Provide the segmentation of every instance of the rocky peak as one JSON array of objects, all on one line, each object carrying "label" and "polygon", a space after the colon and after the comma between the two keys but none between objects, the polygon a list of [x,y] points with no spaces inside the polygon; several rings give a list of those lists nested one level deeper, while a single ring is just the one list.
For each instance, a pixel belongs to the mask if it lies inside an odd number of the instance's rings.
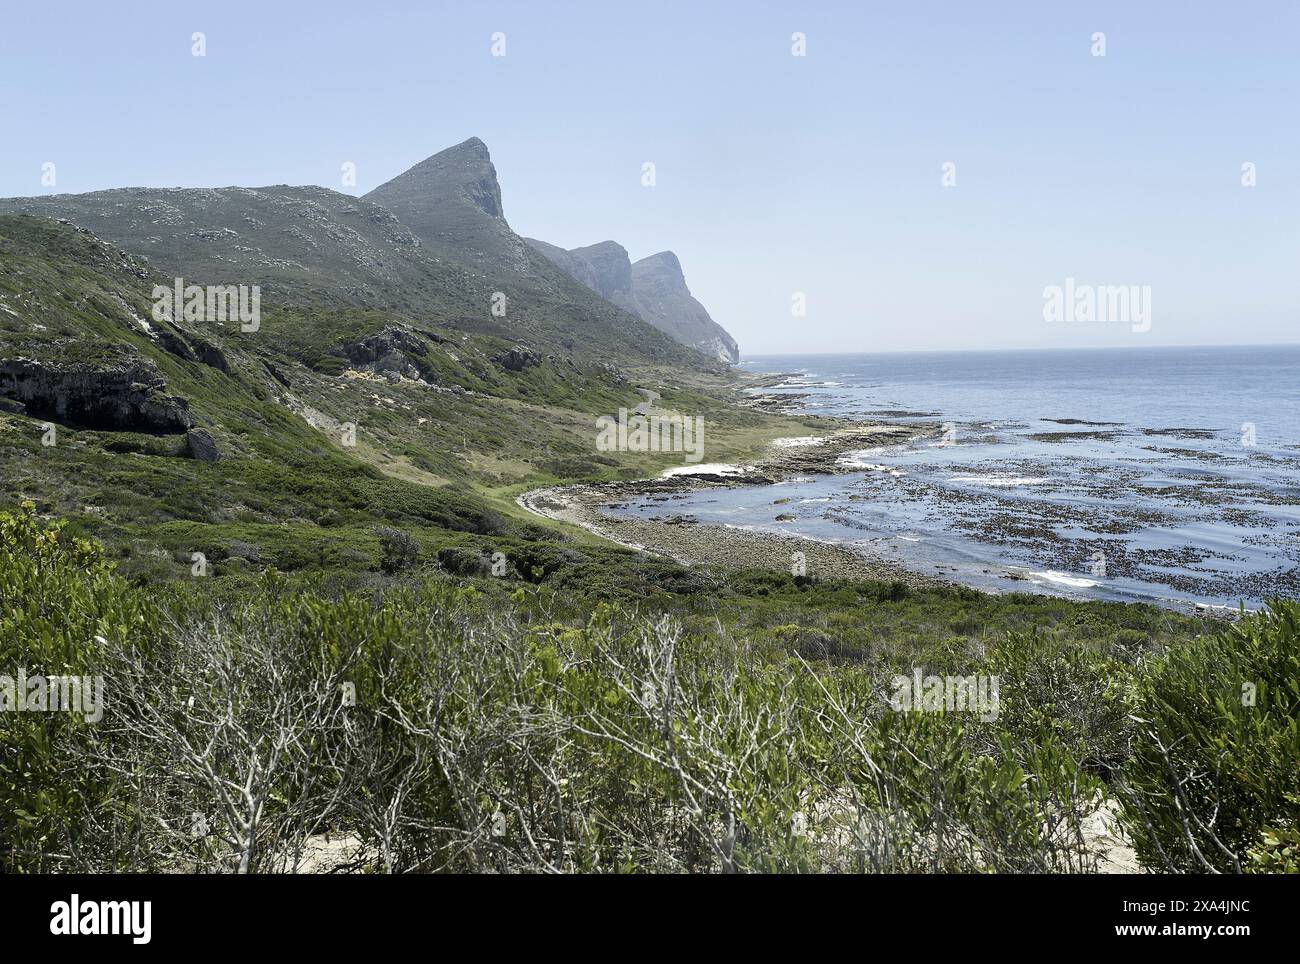
[{"label": "rocky peak", "polygon": [[630,295],[632,284],[631,262],[627,251],[615,241],[605,241],[594,245],[572,249],[569,254],[590,266],[593,283],[588,285],[608,299],[617,303],[623,300],[619,295]]},{"label": "rocky peak", "polygon": [[457,195],[490,217],[504,219],[504,214],[499,181],[487,147],[477,136],[431,156],[366,195],[368,199],[392,208],[397,201],[399,205],[415,196],[446,198]]},{"label": "rocky peak", "polygon": [[[391,211],[404,226],[412,231],[431,254],[493,278],[498,285],[508,278],[531,277],[534,272],[527,246],[511,229],[504,217],[500,186],[486,146],[477,138],[473,138],[433,155],[367,194],[364,198]],[[552,272],[554,267],[543,261]]]},{"label": "rocky peak", "polygon": [[679,340],[723,361],[734,363],[739,360],[738,346],[733,338],[711,318],[706,309],[689,291],[678,257],[672,251],[662,251],[635,262],[631,267],[633,296],[640,316]]},{"label": "rocky peak", "polygon": [[646,257],[635,263],[644,271],[651,271],[662,272],[673,277],[685,287],[685,280],[680,261],[674,252],[666,250]]}]

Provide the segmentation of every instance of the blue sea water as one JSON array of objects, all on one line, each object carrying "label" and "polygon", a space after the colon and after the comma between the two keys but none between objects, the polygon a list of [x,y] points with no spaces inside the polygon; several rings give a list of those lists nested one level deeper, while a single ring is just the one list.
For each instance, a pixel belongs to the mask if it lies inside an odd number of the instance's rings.
[{"label": "blue sea water", "polygon": [[797,533],[847,545],[918,571],[992,591],[1044,591],[1076,597],[1256,607],[1269,597],[1300,594],[1300,346],[755,356],[742,363],[748,371],[789,373],[774,391],[790,395],[803,412],[916,425],[910,441],[853,454],[850,474],[690,493],[667,504],[647,500],[620,508],[627,513],[688,515],[706,522]]}]

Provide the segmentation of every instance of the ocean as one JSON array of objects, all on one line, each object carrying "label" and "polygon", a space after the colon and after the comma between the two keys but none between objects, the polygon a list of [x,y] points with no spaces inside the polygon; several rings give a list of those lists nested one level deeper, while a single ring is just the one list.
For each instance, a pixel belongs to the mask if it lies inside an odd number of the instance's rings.
[{"label": "ocean", "polygon": [[1300,579],[1300,346],[762,356],[744,358],[745,370],[788,374],[772,392],[790,394],[803,412],[929,426],[902,444],[861,451],[847,459],[851,474],[802,478],[779,484],[687,493],[670,503],[635,501],[617,511],[648,517],[668,511],[704,522],[791,533],[843,544],[914,570],[990,591],[1038,591],[1083,598],[1256,608],[1272,596],[1297,596]]}]

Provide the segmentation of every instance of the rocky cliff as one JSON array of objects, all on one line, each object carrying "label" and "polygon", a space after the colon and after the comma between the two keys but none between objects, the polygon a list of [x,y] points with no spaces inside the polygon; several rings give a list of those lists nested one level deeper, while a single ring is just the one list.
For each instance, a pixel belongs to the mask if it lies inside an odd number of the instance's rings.
[{"label": "rocky cliff", "polygon": [[23,414],[72,426],[163,434],[184,433],[194,425],[185,398],[165,394],[165,383],[151,363],[138,358],[109,365],[57,365],[21,358],[0,360],[0,396],[19,403]]},{"label": "rocky cliff", "polygon": [[540,312],[520,310],[530,306],[547,306],[551,313],[565,316],[560,342],[566,351],[602,352],[612,359],[627,354],[627,347],[612,352],[591,335],[615,331],[623,344],[658,361],[698,368],[707,362],[681,348],[682,343],[642,317],[635,307],[630,290],[630,269],[624,249],[611,243],[580,250],[562,263],[557,247],[547,251],[517,235],[506,221],[497,173],[486,145],[476,137],[423,160],[364,196],[365,200],[387,209],[419,238],[425,250],[441,262],[462,267],[490,290],[506,295],[505,307],[494,333],[513,339],[526,339],[538,347]]},{"label": "rocky cliff", "polygon": [[661,252],[632,264],[624,247],[612,241],[567,250],[535,239],[526,239],[533,248],[581,282],[615,304],[636,315],[677,340],[719,360],[734,363],[739,360],[738,346],[730,334],[713,320],[702,304],[690,294],[677,256],[670,251]]}]

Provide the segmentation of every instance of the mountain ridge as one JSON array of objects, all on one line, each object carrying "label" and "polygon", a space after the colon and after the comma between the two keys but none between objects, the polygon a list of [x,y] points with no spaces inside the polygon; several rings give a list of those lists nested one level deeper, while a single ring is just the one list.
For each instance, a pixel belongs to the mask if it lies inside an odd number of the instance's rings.
[{"label": "mountain ridge", "polygon": [[[103,191],[0,199],[0,212],[46,216],[89,229],[133,255],[146,257],[158,272],[200,283],[260,285],[271,299],[287,303],[393,310],[531,346],[621,364],[628,362],[712,370],[721,354],[707,347],[703,356],[632,295],[625,250],[611,243],[584,249],[565,266],[515,233],[506,220],[499,181],[486,144],[475,136],[422,160],[359,198],[319,186],[180,188],[123,187]],[[610,271],[621,273],[616,292],[602,277]],[[570,269],[591,263],[595,273],[581,278]]]},{"label": "mountain ridge", "polygon": [[[503,295],[508,307],[512,290],[528,292],[527,297],[555,298],[566,302],[574,312],[592,315],[624,333],[628,341],[648,347],[661,357],[672,354],[662,344],[681,345],[699,358],[694,345],[676,338],[638,310],[631,296],[606,298],[599,291],[512,230],[505,216],[497,173],[487,146],[475,136],[416,163],[363,196],[390,211],[419,237],[425,247],[436,257],[461,266]],[[715,354],[705,354],[703,359],[715,360]]]},{"label": "mountain ridge", "polygon": [[527,243],[577,280],[591,288],[608,300],[633,313],[681,342],[721,361],[734,364],[739,361],[738,347],[733,337],[712,319],[707,310],[688,290],[679,257],[671,251],[661,251],[633,263],[623,246],[611,240],[567,250],[539,239],[525,238]]}]

